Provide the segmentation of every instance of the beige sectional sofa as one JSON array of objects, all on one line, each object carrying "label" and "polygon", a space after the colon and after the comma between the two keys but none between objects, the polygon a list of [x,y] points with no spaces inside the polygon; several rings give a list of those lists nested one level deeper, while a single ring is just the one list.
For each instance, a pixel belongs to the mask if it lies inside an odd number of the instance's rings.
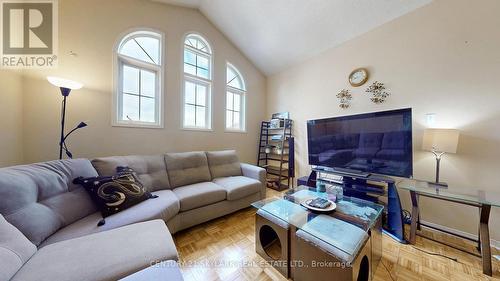
[{"label": "beige sectional sofa", "polygon": [[[92,160],[82,159],[54,161],[0,169],[0,260],[12,259],[12,263],[0,263],[0,280],[117,280],[147,267],[154,263],[170,260],[177,260],[177,253],[171,234],[176,232],[249,206],[252,202],[265,198],[265,170],[252,165],[240,163],[234,151],[194,152],[147,156],[121,156],[101,158]],[[130,208],[106,218],[106,224],[97,226],[102,217],[84,189],[72,183],[73,178],[115,174],[116,166],[127,166],[134,169],[144,186],[159,198],[144,201]]]}]

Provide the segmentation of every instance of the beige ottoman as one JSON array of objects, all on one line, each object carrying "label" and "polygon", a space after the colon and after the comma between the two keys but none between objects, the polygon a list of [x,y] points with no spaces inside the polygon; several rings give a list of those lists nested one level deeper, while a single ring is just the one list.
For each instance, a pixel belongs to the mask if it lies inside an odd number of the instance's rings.
[{"label": "beige ottoman", "polygon": [[256,217],[255,237],[256,243],[256,252],[281,273],[285,277],[289,277],[290,266],[289,247],[289,243],[290,228],[289,224],[264,211],[258,210]]}]

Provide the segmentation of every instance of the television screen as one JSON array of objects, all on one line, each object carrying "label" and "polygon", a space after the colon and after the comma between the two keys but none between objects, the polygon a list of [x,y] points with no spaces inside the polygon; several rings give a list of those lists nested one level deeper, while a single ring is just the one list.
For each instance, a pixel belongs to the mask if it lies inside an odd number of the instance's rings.
[{"label": "television screen", "polygon": [[353,170],[372,173],[411,178],[413,172],[412,135],[412,119],[411,108],[403,109],[355,115],[315,120],[309,120],[307,124],[309,164],[312,165]]}]

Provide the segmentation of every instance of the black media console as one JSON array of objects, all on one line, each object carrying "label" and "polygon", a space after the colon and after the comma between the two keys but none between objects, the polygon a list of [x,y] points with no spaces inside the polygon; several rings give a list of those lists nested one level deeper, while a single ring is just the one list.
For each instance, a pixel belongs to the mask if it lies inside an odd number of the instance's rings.
[{"label": "black media console", "polygon": [[375,175],[360,171],[344,169],[335,169],[317,166],[314,166],[311,174],[306,183],[300,181],[299,178],[298,184],[304,184],[315,188],[317,181],[330,185],[341,185],[345,196],[355,197],[380,204],[385,206],[383,220],[384,232],[396,240],[402,243],[406,243],[404,236],[404,228],[402,207],[396,187],[395,180],[387,176]]}]

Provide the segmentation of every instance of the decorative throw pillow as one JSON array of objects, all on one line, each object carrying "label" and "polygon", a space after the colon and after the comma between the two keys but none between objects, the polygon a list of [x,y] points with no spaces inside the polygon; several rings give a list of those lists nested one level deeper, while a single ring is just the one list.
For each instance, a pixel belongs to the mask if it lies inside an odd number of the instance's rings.
[{"label": "decorative throw pillow", "polygon": [[[156,198],[157,196],[151,194],[150,192],[146,191],[133,170],[127,167],[117,167],[117,174],[113,176],[105,176],[86,178],[81,177],[74,179],[73,183],[82,185],[90,195],[92,199],[98,206],[104,218],[119,212],[137,204],[150,198]],[[98,225],[103,225],[106,221],[101,221]]]}]

